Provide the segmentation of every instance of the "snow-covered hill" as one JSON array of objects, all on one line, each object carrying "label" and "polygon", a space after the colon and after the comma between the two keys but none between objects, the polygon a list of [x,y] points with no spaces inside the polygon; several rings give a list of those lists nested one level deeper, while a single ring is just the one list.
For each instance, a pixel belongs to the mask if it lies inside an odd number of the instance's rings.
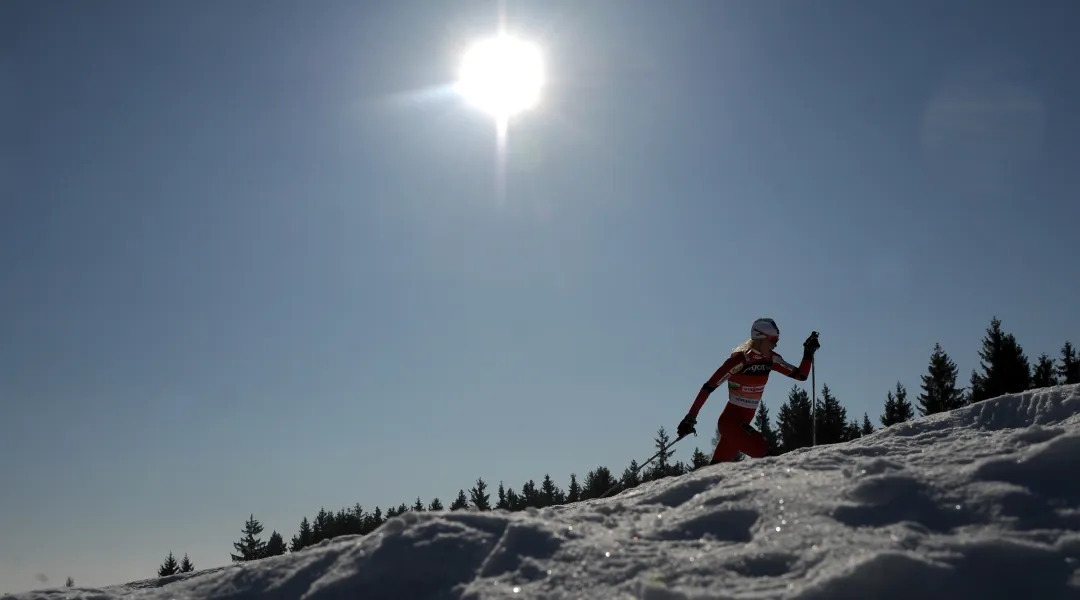
[{"label": "snow-covered hill", "polygon": [[788,598],[829,600],[1080,598],[1080,385],[1071,385],[1003,397],[889,428],[851,443],[802,450],[778,457],[707,467],[681,477],[648,483],[611,498],[518,513],[486,512],[406,513],[369,535],[337,538],[293,555],[100,590],[63,589],[21,594],[17,598],[88,598],[277,600],[322,599],[651,598]]}]

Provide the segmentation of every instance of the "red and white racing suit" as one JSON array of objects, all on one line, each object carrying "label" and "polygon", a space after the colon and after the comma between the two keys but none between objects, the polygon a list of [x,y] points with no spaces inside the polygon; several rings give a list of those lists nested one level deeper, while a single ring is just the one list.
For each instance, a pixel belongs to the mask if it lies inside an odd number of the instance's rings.
[{"label": "red and white racing suit", "polygon": [[722,364],[702,387],[688,413],[695,418],[709,395],[726,380],[728,384],[728,401],[718,418],[719,440],[714,452],[712,463],[733,461],[740,451],[754,458],[764,457],[768,450],[766,439],[758,433],[753,433],[743,427],[753,420],[771,372],[776,371],[798,381],[805,381],[809,375],[813,359],[804,356],[798,368],[785,361],[778,353],[772,352],[767,356],[755,350],[751,349],[744,352],[736,351]]}]

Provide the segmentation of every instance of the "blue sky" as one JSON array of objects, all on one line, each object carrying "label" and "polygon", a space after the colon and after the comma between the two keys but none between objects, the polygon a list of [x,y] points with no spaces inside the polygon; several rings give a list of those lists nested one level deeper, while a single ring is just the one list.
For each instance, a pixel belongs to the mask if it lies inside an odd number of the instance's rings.
[{"label": "blue sky", "polygon": [[[150,577],[170,550],[204,567],[224,564],[249,512],[289,539],[302,517],[359,502],[369,508],[438,497],[446,503],[478,478],[515,486],[549,473],[562,485],[602,463],[617,471],[651,454],[656,428],[674,430],[702,384],[760,315],[777,319],[783,335],[778,351],[796,361],[811,329],[822,332],[816,379],[831,387],[852,416],[879,416],[886,392],[900,379],[915,396],[935,341],[954,357],[966,383],[990,317],[997,315],[1032,357],[1080,340],[1076,223],[1080,222],[1075,3],[933,2],[904,3],[562,2],[509,3],[509,27],[543,44],[549,79],[541,107],[513,124],[504,163],[499,162],[491,121],[446,92],[465,43],[495,32],[497,9],[493,2],[264,2],[3,4],[0,8],[0,274],[0,403],[0,593],[63,583],[102,585]],[[775,375],[764,397],[774,416],[793,382]],[[710,447],[706,433],[677,448],[676,459]],[[714,395],[700,420],[713,423],[725,400]]]}]

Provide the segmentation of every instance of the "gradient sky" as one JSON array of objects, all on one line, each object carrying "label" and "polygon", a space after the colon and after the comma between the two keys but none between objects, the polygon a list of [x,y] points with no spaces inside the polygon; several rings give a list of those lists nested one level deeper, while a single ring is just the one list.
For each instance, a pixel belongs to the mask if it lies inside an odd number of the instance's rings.
[{"label": "gradient sky", "polygon": [[[702,384],[761,315],[777,319],[783,336],[778,351],[795,361],[810,330],[822,333],[816,380],[831,387],[852,416],[878,418],[886,392],[900,379],[915,396],[935,341],[954,357],[966,384],[991,317],[999,316],[1031,357],[1080,341],[1078,249],[1080,150],[1078,16],[1076,2],[850,2],[588,1],[509,2],[508,27],[543,44],[550,78],[541,108],[514,123],[501,160],[490,120],[447,92],[464,45],[498,27],[495,2],[87,2],[26,2],[0,3],[0,403],[0,593],[61,584],[104,585],[151,577],[168,552],[189,554],[199,568],[225,564],[249,512],[289,539],[302,517],[359,503],[370,509],[438,497],[446,504],[482,476],[494,488],[552,475],[561,486],[603,463],[620,474],[630,460],[649,457],[658,427],[674,430]],[[714,395],[702,411],[699,437],[677,445],[676,458],[687,459],[695,444],[706,451],[724,398]],[[774,417],[793,382],[775,374],[764,398]]]}]

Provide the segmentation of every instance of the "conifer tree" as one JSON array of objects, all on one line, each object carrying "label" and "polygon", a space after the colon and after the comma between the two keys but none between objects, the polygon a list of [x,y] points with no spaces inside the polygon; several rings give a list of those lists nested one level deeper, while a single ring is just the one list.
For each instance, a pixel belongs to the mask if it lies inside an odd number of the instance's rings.
[{"label": "conifer tree", "polygon": [[907,398],[907,392],[905,386],[899,381],[896,382],[895,394],[891,391],[887,392],[887,399],[885,403],[884,411],[880,418],[881,426],[887,427],[910,420],[914,417],[914,408]]},{"label": "conifer tree", "polygon": [[691,459],[693,468],[696,469],[706,466],[711,462],[711,456],[705,454],[700,448],[696,447]]},{"label": "conifer tree", "polygon": [[263,551],[263,557],[279,556],[286,552],[286,545],[281,535],[275,530],[272,533]]},{"label": "conifer tree", "polygon": [[189,558],[186,552],[179,566],[179,572],[183,573],[192,572],[195,570],[194,564]]},{"label": "conifer tree", "polygon": [[68,576],[65,582],[65,587],[72,588],[74,585],[74,579],[70,576]]},{"label": "conifer tree", "polygon": [[982,343],[982,348],[979,352],[982,373],[973,372],[971,379],[971,402],[976,402],[1005,394],[1022,392],[1030,388],[1031,370],[1027,357],[1013,335],[1002,330],[1000,320],[994,317]]},{"label": "conifer tree", "polygon": [[953,410],[965,404],[963,389],[956,387],[958,372],[957,366],[942,348],[940,343],[936,343],[929,364],[927,374],[920,376],[922,383],[921,387],[923,391],[918,397],[920,414],[924,416]]},{"label": "conifer tree", "polygon": [[622,489],[630,489],[639,485],[642,483],[640,472],[636,459],[632,459],[631,462],[624,471],[620,480]]},{"label": "conifer tree", "polygon": [[640,481],[648,481],[660,479],[668,476],[672,474],[672,469],[669,461],[674,451],[667,447],[670,445],[670,437],[662,425],[658,430],[657,435],[653,440],[658,452],[653,464],[642,477]]},{"label": "conifer tree", "polygon": [[770,421],[768,408],[763,400],[762,400],[755,415],[753,423],[755,428],[760,432],[766,441],[768,454],[773,454],[777,453],[779,449],[779,445],[777,433],[773,428]]},{"label": "conifer tree", "polygon": [[1056,368],[1053,360],[1045,352],[1038,357],[1038,361],[1033,374],[1031,385],[1032,389],[1051,387],[1057,384],[1057,377]]},{"label": "conifer tree", "polygon": [[582,499],[581,494],[582,490],[580,485],[577,481],[575,473],[570,473],[570,482],[567,491],[567,502],[570,503],[578,502]]},{"label": "conifer tree", "polygon": [[431,511],[439,511],[443,510],[443,505],[437,496],[429,503],[428,510]]},{"label": "conifer tree", "polygon": [[600,466],[586,474],[582,494],[582,499],[588,499],[597,498],[617,483],[617,481],[606,466]]},{"label": "conifer tree", "polygon": [[495,509],[510,510],[508,499],[505,487],[502,481],[500,481],[497,491],[497,497],[498,499]]},{"label": "conifer tree", "polygon": [[844,431],[843,436],[841,441],[849,441],[857,439],[862,436],[861,429],[857,421],[851,420],[846,424]]},{"label": "conifer tree", "polygon": [[508,510],[513,511],[521,510],[525,507],[525,503],[514,488],[509,488],[506,493]]},{"label": "conifer tree", "polygon": [[823,384],[821,398],[821,411],[817,425],[817,444],[824,445],[838,443],[847,440],[849,431],[846,410],[832,393],[827,384]]},{"label": "conifer tree", "polygon": [[233,543],[234,548],[240,554],[230,554],[231,558],[233,562],[239,562],[255,560],[261,558],[265,550],[266,544],[258,536],[263,530],[263,526],[252,514],[245,523],[245,527],[242,531],[245,535],[241,541]]},{"label": "conifer tree", "polygon": [[540,501],[542,506],[552,506],[559,503],[559,490],[550,476],[550,474],[545,474],[540,487]]},{"label": "conifer tree", "polygon": [[1078,359],[1075,349],[1069,341],[1066,341],[1061,350],[1061,365],[1056,372],[1062,383],[1068,385],[1080,383],[1080,359]]},{"label": "conifer tree", "polygon": [[460,489],[458,495],[454,501],[450,506],[450,511],[460,510],[464,509],[468,507],[468,498],[465,493],[464,489]]},{"label": "conifer tree", "polygon": [[159,577],[163,577],[173,575],[179,572],[179,565],[172,552],[170,551],[166,559],[159,567],[157,572]]},{"label": "conifer tree", "polygon": [[490,499],[490,495],[487,491],[487,485],[482,478],[478,478],[475,485],[470,491],[470,497],[472,506],[478,510],[485,511],[491,510]]},{"label": "conifer tree", "polygon": [[777,432],[781,446],[786,453],[799,448],[812,446],[812,426],[811,399],[805,390],[793,385],[788,394],[787,402],[780,407],[777,418]]},{"label": "conifer tree", "polygon": [[540,494],[536,487],[534,480],[531,479],[524,484],[523,484],[520,498],[523,505],[522,507],[529,507],[540,508]]},{"label": "conifer tree", "polygon": [[424,505],[419,496],[416,499],[416,500],[411,508],[414,512],[423,512],[425,509]]},{"label": "conifer tree", "polygon": [[313,533],[310,524],[306,516],[301,519],[299,532],[292,537],[290,551],[296,552],[313,544]]},{"label": "conifer tree", "polygon": [[868,435],[874,433],[875,429],[866,412],[864,412],[864,417],[862,425],[860,431],[860,435]]}]

